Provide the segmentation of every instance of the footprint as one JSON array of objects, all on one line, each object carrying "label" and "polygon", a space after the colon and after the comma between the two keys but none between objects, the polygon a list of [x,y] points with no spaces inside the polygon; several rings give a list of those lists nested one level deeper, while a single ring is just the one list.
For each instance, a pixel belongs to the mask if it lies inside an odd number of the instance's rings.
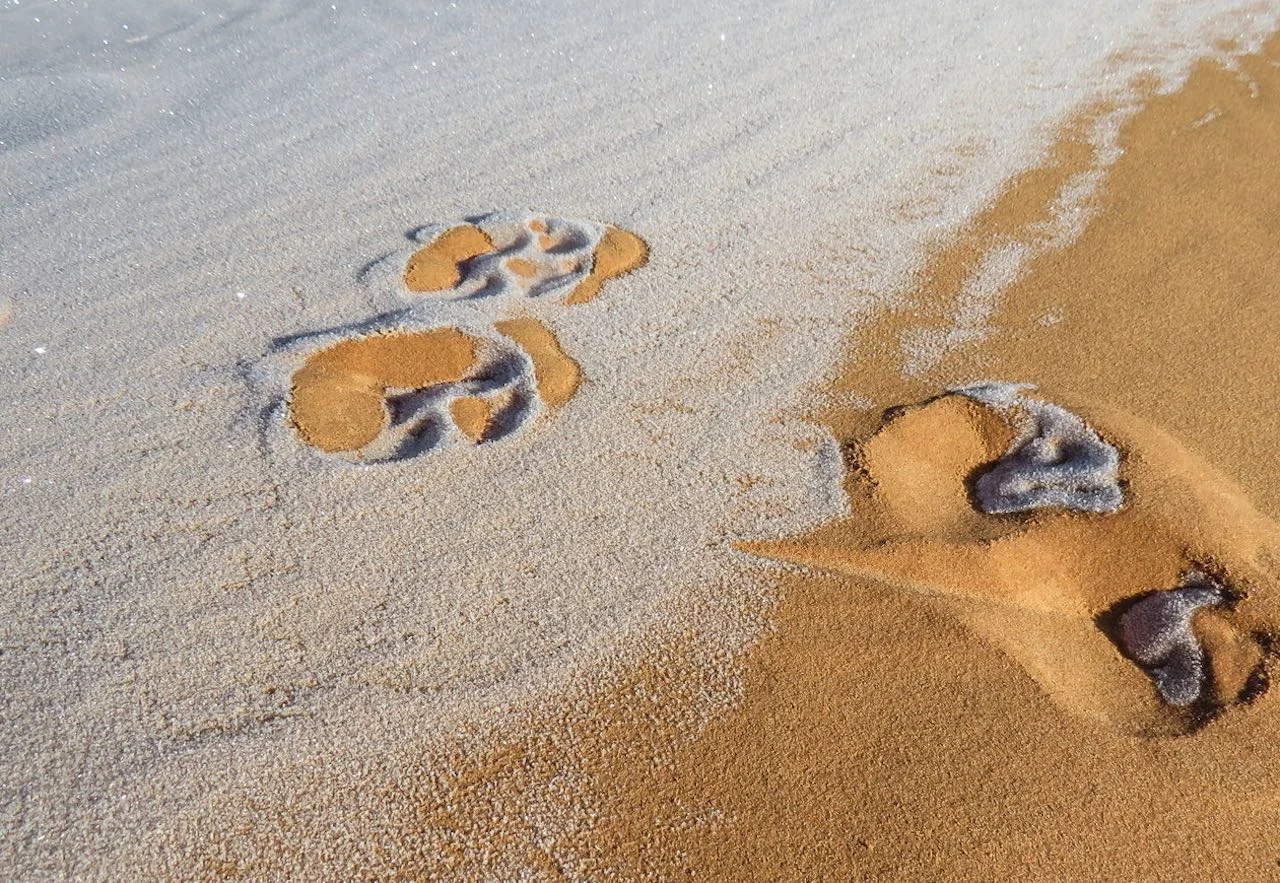
[{"label": "footprint", "polygon": [[[1025,399],[1020,392],[1001,402],[968,388],[893,412],[878,432],[857,447],[848,488],[853,515],[802,537],[743,546],[747,551],[915,591],[1015,659],[1058,705],[1121,731],[1149,736],[1189,733],[1230,708],[1255,700],[1265,687],[1270,638],[1280,620],[1280,579],[1267,565],[1280,547],[1280,527],[1254,509],[1236,485],[1159,430],[1127,415],[1089,407],[1102,435],[1066,409]],[[1080,497],[1055,493],[1015,514],[988,514],[978,491],[981,476],[1027,461],[1025,446],[1040,433],[1056,438],[1054,426],[1069,428],[1066,463],[1093,464],[1090,470],[1067,469],[1044,487],[1085,487]],[[1092,512],[1100,487],[1122,487],[1098,445],[1117,451],[1116,464],[1123,477],[1123,507]]]},{"label": "footprint", "polygon": [[598,295],[605,281],[641,267],[648,259],[648,246],[636,235],[617,227],[590,222],[542,215],[494,213],[452,226],[429,226],[416,231],[415,238],[422,245],[407,255],[391,255],[387,262],[393,268],[403,261],[400,283],[407,295],[438,294],[453,298],[472,298],[511,295],[523,297],[559,296],[566,305],[584,304]]},{"label": "footprint", "polygon": [[[1238,678],[1241,667],[1238,659],[1221,662],[1211,680],[1206,661],[1205,644],[1193,626],[1193,618],[1202,616],[1201,611],[1220,607],[1228,601],[1225,590],[1210,575],[1194,570],[1184,575],[1178,588],[1150,593],[1128,604],[1118,621],[1119,645],[1125,653],[1147,672],[1163,699],[1171,705],[1188,706],[1205,696],[1227,694],[1230,699],[1242,692],[1249,676]],[[1249,642],[1230,641],[1213,656],[1238,656]],[[1245,654],[1246,660],[1252,655],[1250,669],[1260,661],[1260,648],[1253,643]]]},{"label": "footprint", "polygon": [[402,459],[425,451],[456,444],[476,444],[501,438],[520,427],[531,416],[538,391],[535,368],[529,356],[508,340],[470,335],[451,327],[412,331],[380,331],[357,337],[347,337],[310,353],[292,376],[287,405],[288,420],[302,441],[318,451],[362,462]]},{"label": "footprint", "polygon": [[409,305],[358,324],[279,339],[249,375],[269,399],[265,429],[274,446],[295,446],[352,463],[395,461],[450,447],[482,445],[505,438],[528,427],[538,413],[558,410],[570,401],[583,382],[579,364],[563,350],[554,332],[536,317],[511,313],[526,298],[557,294],[569,307],[595,298],[605,281],[643,265],[649,252],[642,239],[617,227],[540,215],[495,213],[457,224],[422,228],[415,237],[423,246],[376,262],[384,274],[367,274],[367,279],[387,281],[386,271],[393,267],[395,296]]}]

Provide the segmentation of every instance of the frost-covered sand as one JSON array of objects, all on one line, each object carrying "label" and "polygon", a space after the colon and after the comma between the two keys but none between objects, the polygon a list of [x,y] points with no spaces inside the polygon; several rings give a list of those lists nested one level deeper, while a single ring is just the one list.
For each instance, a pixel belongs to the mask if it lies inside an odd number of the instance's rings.
[{"label": "frost-covered sand", "polygon": [[[777,575],[734,543],[798,535],[849,511],[832,431],[810,417],[846,346],[904,302],[931,246],[961,228],[1019,171],[1041,164],[1067,120],[1087,118],[1086,159],[1060,180],[1034,229],[966,263],[959,296],[904,321],[900,369],[919,379],[987,341],[1001,291],[1037,251],[1066,244],[1083,228],[1121,121],[1147,89],[1175,87],[1198,56],[1251,50],[1276,23],[1275,8],[1229,3],[818,6],[729,9],[543,4],[323,6],[7,3],[0,7],[0,170],[6,191],[0,307],[3,520],[3,866],[11,877],[388,874],[396,868],[474,877],[589,876],[608,864],[578,839],[607,804],[583,768],[525,748],[475,772],[465,766],[549,707],[593,745],[632,744],[588,694],[653,670],[689,672],[682,683],[626,692],[658,698],[648,713],[683,739],[742,696],[741,651],[772,621]],[[282,339],[377,321],[399,303],[378,259],[411,246],[406,233],[487,212],[531,210],[635,230],[651,247],[650,262],[573,308],[553,298],[441,306],[424,321],[458,325],[527,314],[551,329],[586,377],[574,399],[491,444],[451,446],[368,468],[301,451],[273,419],[281,389],[265,382]],[[673,791],[674,826],[714,831],[733,823],[720,803]],[[922,795],[933,783],[876,754],[883,794]],[[801,853],[868,848],[892,827],[774,853],[779,868]],[[835,408],[884,403],[885,371],[864,386],[847,372]],[[895,704],[865,706],[861,719],[886,721],[912,707],[905,675]],[[513,768],[525,787],[474,790]],[[472,809],[432,802],[463,786]],[[969,646],[979,678],[996,664]],[[965,782],[989,776],[974,763],[956,773]]]}]

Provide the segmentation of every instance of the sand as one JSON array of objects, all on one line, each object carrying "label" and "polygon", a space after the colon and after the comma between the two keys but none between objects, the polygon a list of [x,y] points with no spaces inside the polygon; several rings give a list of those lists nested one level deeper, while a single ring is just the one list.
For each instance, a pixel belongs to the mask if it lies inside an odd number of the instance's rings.
[{"label": "sand", "polygon": [[[1029,381],[1110,431],[1187,463],[1171,500],[1228,479],[1264,519],[1276,511],[1256,393],[1221,394],[1220,360],[1199,359],[1182,395],[1167,394],[1164,331],[1133,337],[1132,323],[1171,329],[1204,295],[1173,253],[1166,300],[1096,294],[1126,321],[1110,327],[1072,287],[1028,289],[1031,262],[1066,254],[1088,281],[1108,262],[1075,250],[1120,208],[1103,209],[1120,123],[1155,91],[1177,89],[1195,59],[1250,52],[1277,25],[1275,10],[1227,0],[986,8],[928,3],[702,9],[679,3],[502,5],[212,3],[0,4],[0,172],[12,210],[1,213],[0,514],[3,872],[14,879],[449,877],[480,879],[869,874],[985,876],[1068,867],[1257,872],[1256,833],[1268,823],[1267,696],[1240,707],[1261,591],[1196,624],[1210,650],[1218,715],[1193,727],[1036,667],[990,636],[1013,631],[1017,610],[983,623],[897,585],[785,573],[741,544],[803,537],[852,513],[840,443],[869,439],[885,406],[923,402],[947,384],[994,376]],[[474,339],[481,366],[422,389],[362,372],[356,383],[376,437],[354,450],[317,451],[288,419],[293,378],[315,354],[368,338],[444,331]],[[1266,312],[1237,260],[1243,304],[1203,334],[1244,378],[1268,377]],[[434,262],[452,285],[414,292],[408,262],[439,235],[471,225],[490,238]],[[1151,344],[1133,383],[1106,373],[1107,355],[1132,339]],[[1213,87],[1224,112],[1188,136],[1217,138],[1250,104]],[[1231,230],[1204,254],[1255,254]],[[1132,666],[1114,670],[1131,694],[1152,687]],[[1224,143],[1218,156],[1264,158]],[[1161,501],[1134,517],[1167,518]],[[1204,192],[1167,201],[1209,205]]]},{"label": "sand", "polygon": [[[459,265],[468,260],[492,250],[494,245],[489,237],[473,225],[464,224],[447,230],[410,256],[403,273],[404,284],[410,291],[427,293],[446,290],[455,286],[462,279],[462,270]],[[520,275],[532,275],[530,270]]]},{"label": "sand", "polygon": [[554,334],[541,323],[531,317],[520,317],[500,321],[495,324],[495,329],[518,343],[531,358],[540,398],[551,407],[559,407],[567,403],[577,391],[582,381],[582,373],[579,365],[564,352]]},{"label": "sand", "polygon": [[[454,839],[447,854],[405,866],[430,875],[499,875],[507,860],[547,878],[694,879],[886,879],[1261,880],[1274,878],[1279,722],[1265,658],[1280,630],[1280,534],[1273,497],[1280,480],[1273,458],[1253,458],[1274,432],[1275,409],[1254,408],[1263,376],[1254,360],[1273,358],[1280,335],[1269,293],[1280,278],[1266,225],[1248,221],[1274,213],[1275,169],[1251,151],[1222,149],[1223,144],[1263,143],[1280,93],[1280,38],[1232,72],[1202,64],[1181,91],[1151,98],[1119,134],[1124,154],[1107,173],[1094,217],[1071,246],[1040,251],[992,311],[989,337],[945,355],[929,373],[904,373],[913,319],[902,313],[857,339],[835,388],[871,388],[880,396],[860,416],[832,406],[833,429],[848,439],[851,514],[807,535],[751,544],[760,554],[803,563],[818,572],[782,575],[773,631],[743,658],[742,700],[696,724],[657,710],[682,706],[684,680],[697,670],[686,650],[671,648],[590,701],[589,708],[546,715],[425,800]],[[1112,515],[1049,511],[1025,517],[985,516],[975,508],[967,478],[1007,450],[1015,433],[999,414],[946,388],[988,375],[1037,382],[1123,451],[1124,508]],[[1193,627],[1210,662],[1205,700],[1190,710],[1163,702],[1146,673],[1122,649],[1114,614],[1130,599],[1173,586],[1190,564],[1212,567],[1233,590],[1232,604],[1196,615]],[[1062,179],[1053,164],[1040,174],[1015,178],[1004,195],[921,273],[924,307],[944,313],[933,279],[960,280],[988,248],[1044,210],[1027,181]],[[578,776],[593,821],[556,841],[511,807],[536,805],[546,781]],[[1186,242],[1186,228],[1212,244],[1172,276],[1163,242]],[[1187,365],[1188,345],[1203,335],[1235,341],[1228,356]],[[1118,297],[1120,281],[1155,278],[1158,295]],[[1077,123],[1051,157],[1071,153]],[[1178,438],[1179,414],[1202,429]],[[1195,198],[1177,198],[1195,181]]]}]

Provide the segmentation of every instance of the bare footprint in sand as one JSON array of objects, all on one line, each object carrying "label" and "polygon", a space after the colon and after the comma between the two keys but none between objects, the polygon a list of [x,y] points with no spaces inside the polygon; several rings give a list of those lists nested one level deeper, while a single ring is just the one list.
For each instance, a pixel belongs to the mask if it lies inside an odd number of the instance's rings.
[{"label": "bare footprint in sand", "polygon": [[280,339],[251,375],[270,397],[265,430],[280,446],[299,442],[307,449],[356,463],[395,461],[448,447],[487,444],[523,430],[539,412],[561,408],[574,396],[583,378],[578,362],[565,353],[554,333],[540,319],[511,313],[520,299],[557,293],[569,306],[593,299],[605,281],[642,265],[649,254],[642,239],[619,228],[540,215],[492,214],[461,224],[423,228],[415,235],[424,245],[378,262],[394,269],[398,298],[410,300],[410,306],[356,325]]},{"label": "bare footprint in sand", "polygon": [[1155,427],[1097,406],[1083,410],[1107,440],[1071,411],[1037,400],[1008,384],[983,384],[891,412],[880,430],[856,449],[849,491],[854,514],[803,537],[745,546],[758,554],[895,585],[928,596],[934,604],[1009,654],[1061,707],[1136,735],[1175,735],[1191,731],[1232,707],[1252,701],[1264,692],[1271,636],[1280,622],[1280,527],[1254,509],[1236,485]]}]

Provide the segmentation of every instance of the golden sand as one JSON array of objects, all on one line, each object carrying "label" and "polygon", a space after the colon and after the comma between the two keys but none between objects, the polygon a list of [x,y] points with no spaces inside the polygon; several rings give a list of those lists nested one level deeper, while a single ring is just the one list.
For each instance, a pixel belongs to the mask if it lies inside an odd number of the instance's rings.
[{"label": "golden sand", "polygon": [[306,443],[328,453],[356,451],[376,439],[389,418],[385,397],[389,389],[409,390],[462,379],[475,362],[477,340],[459,331],[447,328],[418,332],[389,333],[339,342],[314,354],[293,375],[289,406],[292,423]]},{"label": "golden sand", "polygon": [[631,232],[609,225],[594,253],[593,265],[590,274],[571,291],[564,302],[569,305],[585,303],[593,299],[607,280],[623,275],[644,265],[648,258],[648,247],[645,241]]},{"label": "golden sand", "polygon": [[476,443],[483,441],[490,427],[494,410],[492,404],[486,400],[474,397],[461,397],[453,400],[450,404],[450,413],[455,424],[461,432]]},{"label": "golden sand", "polygon": [[1126,601],[1156,589],[1176,587],[1182,573],[1197,567],[1214,567],[1240,585],[1255,586],[1260,597],[1242,604],[1239,613],[1201,620],[1214,636],[1215,697],[1222,707],[1240,700],[1263,654],[1254,633],[1280,632],[1276,578],[1258,566],[1257,553],[1271,546],[1280,549],[1280,527],[1257,513],[1233,482],[1153,428],[1131,418],[1094,409],[1109,437],[1130,453],[1125,475],[1129,499],[1123,510],[1113,516],[1052,512],[1029,518],[984,515],[969,502],[965,482],[979,467],[1002,457],[1010,440],[992,411],[954,394],[899,412],[856,452],[860,469],[853,474],[852,515],[804,537],[752,545],[757,553],[920,593],[1025,667],[1029,676],[1065,709],[1127,733],[1149,736],[1185,732],[1202,723],[1208,707],[1193,713],[1165,705],[1142,672],[1122,657],[1113,633],[1097,621]]},{"label": "golden sand", "polygon": [[539,396],[549,407],[560,407],[570,400],[580,385],[582,378],[579,364],[565,353],[554,334],[545,325],[530,316],[495,322],[495,328],[502,334],[516,341],[532,360]]},{"label": "golden sand", "polygon": [[411,291],[425,293],[440,291],[454,287],[461,279],[460,265],[476,256],[490,252],[494,247],[489,237],[481,229],[469,224],[464,224],[452,228],[439,235],[430,243],[412,254],[407,263],[403,277],[405,286]]}]

